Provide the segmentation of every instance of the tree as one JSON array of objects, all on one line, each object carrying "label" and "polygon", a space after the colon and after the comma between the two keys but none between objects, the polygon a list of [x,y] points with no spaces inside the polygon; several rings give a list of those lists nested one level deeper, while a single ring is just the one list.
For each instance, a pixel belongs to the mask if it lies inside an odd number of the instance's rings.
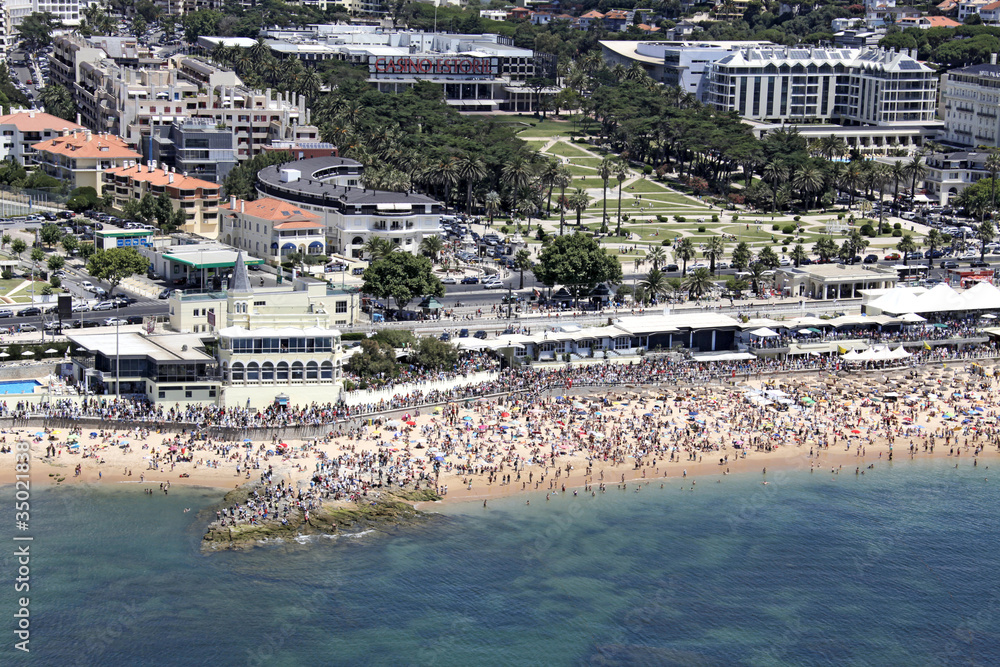
[{"label": "tree", "polygon": [[0,237],[0,247],[6,246],[11,243],[11,237],[8,233],[3,233]]},{"label": "tree", "polygon": [[61,269],[65,266],[65,259],[60,255],[54,255],[49,256],[47,263],[47,267],[51,273],[52,272],[57,271]]},{"label": "tree", "polygon": [[700,297],[713,287],[712,277],[709,268],[701,267],[696,269],[688,276],[684,279],[683,284],[684,288],[687,289],[690,298]]},{"label": "tree", "polygon": [[667,260],[666,250],[661,246],[655,246],[646,253],[646,260],[652,262],[654,269],[658,270],[662,264],[665,264]]},{"label": "tree", "polygon": [[911,180],[911,194],[916,196],[916,185],[917,181],[923,179],[927,172],[927,170],[920,155],[915,155],[905,166],[907,175]]},{"label": "tree", "polygon": [[770,268],[759,261],[754,261],[749,265],[748,270],[750,274],[751,286],[753,292],[759,295],[761,290],[763,274]]},{"label": "tree", "polygon": [[42,261],[45,257],[45,253],[41,248],[35,247],[30,251],[30,257],[33,263],[37,263]]},{"label": "tree", "polygon": [[570,197],[568,202],[571,208],[575,211],[577,227],[580,227],[582,213],[591,205],[591,197],[582,189],[578,188]]},{"label": "tree", "polygon": [[797,244],[791,249],[790,256],[793,261],[796,268],[800,267],[802,261],[808,258],[808,254],[801,244]]},{"label": "tree", "polygon": [[[527,187],[534,176],[534,170],[529,160],[521,155],[515,155],[508,163],[503,166],[501,173],[501,181],[507,186],[511,193],[511,211],[512,215],[516,216],[518,211],[518,198],[521,190]],[[518,220],[518,227],[521,225]]]},{"label": "tree", "polygon": [[837,254],[837,247],[832,237],[825,236],[818,239],[813,246],[813,253],[817,255],[824,262],[828,261]]},{"label": "tree", "polygon": [[371,236],[362,247],[363,252],[368,255],[370,263],[386,257],[397,251],[397,246],[389,240],[378,236]]},{"label": "tree", "polygon": [[50,83],[43,88],[40,93],[39,98],[44,106],[46,112],[65,120],[72,121],[76,119],[76,107],[71,94],[68,89],[57,83]]},{"label": "tree", "polygon": [[75,236],[68,234],[62,237],[61,244],[66,255],[72,255],[75,250],[79,247],[79,242]]},{"label": "tree", "polygon": [[64,235],[60,227],[54,224],[46,224],[41,228],[40,235],[41,240],[44,245],[50,248],[52,247],[60,241]]},{"label": "tree", "polygon": [[912,234],[904,234],[896,245],[896,249],[903,255],[903,260],[904,266],[908,265],[909,254],[914,252],[917,250],[918,246],[914,239]]},{"label": "tree", "polygon": [[692,240],[689,238],[682,238],[676,245],[674,251],[674,256],[682,261],[682,276],[686,276],[687,263],[695,257],[695,249]]},{"label": "tree", "polygon": [[95,278],[108,282],[110,286],[108,292],[109,296],[124,278],[145,273],[149,266],[149,260],[141,255],[135,248],[114,248],[106,250],[98,250],[89,258],[86,267],[88,273]]},{"label": "tree", "polygon": [[363,278],[362,292],[386,300],[391,297],[395,302],[398,310],[403,310],[411,300],[420,296],[444,296],[445,290],[441,282],[433,273],[433,266],[428,258],[405,252],[393,252],[376,260],[364,271]]},{"label": "tree", "polygon": [[756,259],[756,263],[765,266],[767,270],[774,269],[780,266],[780,261],[774,250],[769,246],[764,246],[759,252]]},{"label": "tree", "polygon": [[416,365],[429,371],[452,370],[458,362],[459,353],[454,344],[440,340],[431,336],[420,337],[409,356],[409,360]]},{"label": "tree", "polygon": [[11,249],[17,256],[20,260],[20,255],[26,250],[27,246],[26,242],[19,238],[15,238],[11,243]]},{"label": "tree", "polygon": [[614,160],[609,157],[605,157],[600,164],[597,171],[598,176],[602,179],[603,189],[602,203],[603,207],[601,233],[606,233],[608,220],[606,200],[608,183],[614,172]]},{"label": "tree", "polygon": [[557,170],[553,180],[554,186],[559,188],[560,192],[560,196],[558,201],[560,212],[559,235],[564,235],[565,211],[569,206],[569,202],[565,195],[565,191],[572,183],[572,174],[568,167],[564,165],[560,165]]},{"label": "tree", "polygon": [[540,282],[549,287],[559,284],[566,286],[578,300],[581,288],[593,289],[599,283],[619,283],[622,279],[622,270],[619,261],[600,246],[594,238],[578,233],[570,235],[558,237],[542,250],[538,258],[538,263],[534,270],[536,276]]},{"label": "tree", "polygon": [[[249,200],[257,199],[256,181],[257,175],[265,167],[292,161],[294,159],[291,153],[287,151],[266,151],[256,155],[251,158],[240,163],[229,172],[224,181],[224,188],[226,195]],[[196,12],[185,14],[184,20],[187,21],[189,17],[209,10],[201,10]],[[199,34],[219,34],[216,32],[204,32]]]},{"label": "tree", "polygon": [[491,226],[494,220],[495,215],[501,210],[501,204],[502,200],[500,194],[491,190],[484,197],[483,201],[485,210],[488,216],[489,224]]},{"label": "tree", "polygon": [[375,378],[391,379],[397,376],[399,372],[399,366],[397,362],[394,348],[390,345],[379,341],[374,338],[368,338],[361,341],[361,353],[353,354],[344,367],[347,372],[364,379]]},{"label": "tree", "polygon": [[731,264],[733,268],[739,271],[745,271],[750,265],[753,258],[749,245],[745,242],[740,242],[733,251]]},{"label": "tree", "polygon": [[639,283],[646,293],[650,295],[654,298],[658,298],[665,295],[670,287],[667,285],[668,276],[657,268],[653,268],[647,274],[645,279]]},{"label": "tree", "polygon": [[438,257],[444,246],[443,241],[439,235],[424,237],[421,241],[419,247],[421,254],[431,259],[432,264],[437,262]]},{"label": "tree", "polygon": [[622,185],[629,175],[628,163],[623,159],[617,163],[614,175],[618,183],[617,221],[616,236],[621,236],[621,223],[622,221],[621,206]]},{"label": "tree", "polygon": [[526,249],[519,249],[514,257],[514,268],[518,270],[520,274],[519,289],[524,289],[524,271],[532,269],[532,261],[530,252]]},{"label": "tree", "polygon": [[24,49],[29,52],[38,52],[51,44],[53,31],[61,27],[61,23],[57,20],[55,15],[49,12],[33,12],[22,19],[16,30],[20,37]]},{"label": "tree", "polygon": [[823,175],[814,165],[805,165],[797,171],[793,179],[792,184],[795,189],[801,193],[805,210],[811,208],[810,204],[813,203],[813,195],[819,191],[823,186]]},{"label": "tree", "polygon": [[78,213],[98,207],[100,200],[95,188],[88,186],[76,188],[71,192],[67,201],[67,208],[74,212]]},{"label": "tree", "polygon": [[989,220],[985,220],[979,224],[977,229],[980,242],[980,260],[983,261],[984,259],[987,244],[993,241],[996,235],[996,229],[993,222]]},{"label": "tree", "polygon": [[715,274],[716,264],[717,260],[723,258],[725,251],[725,240],[720,236],[712,236],[707,240],[703,255],[710,260],[709,272],[713,275]]}]

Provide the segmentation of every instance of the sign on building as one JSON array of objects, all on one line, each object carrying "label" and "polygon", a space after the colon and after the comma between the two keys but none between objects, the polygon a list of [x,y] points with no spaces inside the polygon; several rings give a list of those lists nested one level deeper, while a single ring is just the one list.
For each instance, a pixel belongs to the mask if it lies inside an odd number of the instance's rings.
[{"label": "sign on building", "polygon": [[369,72],[375,75],[396,75],[439,76],[456,75],[479,76],[499,76],[499,58],[483,57],[461,56],[420,57],[408,56],[369,56]]}]

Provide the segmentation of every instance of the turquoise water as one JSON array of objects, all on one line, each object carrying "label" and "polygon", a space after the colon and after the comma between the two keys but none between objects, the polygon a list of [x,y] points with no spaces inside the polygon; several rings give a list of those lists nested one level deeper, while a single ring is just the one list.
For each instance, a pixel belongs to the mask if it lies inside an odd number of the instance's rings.
[{"label": "turquoise water", "polygon": [[[677,481],[591,496],[519,499],[453,506],[422,524],[379,533],[202,556],[198,550],[203,524],[195,512],[219,498],[216,491],[176,490],[167,497],[142,495],[138,487],[35,489],[33,501],[32,662],[37,664],[134,665],[987,665],[1000,663],[1000,556],[997,551],[999,484],[984,467],[953,469],[942,463],[896,462],[862,476],[798,473],[772,475],[768,487],[749,475],[699,481],[694,491]],[[0,624],[12,624],[13,595],[6,583],[0,607]],[[17,664],[8,628],[3,628],[0,664]],[[1,494],[3,526],[13,525],[9,486]],[[0,555],[6,574],[15,569],[7,546]]]},{"label": "turquoise water", "polygon": [[0,394],[30,394],[34,392],[35,388],[42,384],[34,380],[17,380],[15,381],[0,381]]}]

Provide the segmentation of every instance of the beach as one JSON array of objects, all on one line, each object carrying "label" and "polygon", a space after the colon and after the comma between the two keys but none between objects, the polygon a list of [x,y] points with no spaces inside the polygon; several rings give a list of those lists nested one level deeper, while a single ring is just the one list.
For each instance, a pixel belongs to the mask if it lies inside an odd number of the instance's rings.
[{"label": "beach", "polygon": [[[283,485],[282,499],[306,510],[328,501],[356,502],[383,491],[433,491],[445,502],[484,501],[525,492],[596,494],[622,484],[658,483],[694,486],[731,473],[759,473],[762,485],[784,470],[807,470],[824,474],[857,474],[895,458],[953,458],[956,464],[988,466],[998,455],[998,409],[992,365],[954,362],[946,366],[841,375],[820,372],[711,385],[606,389],[556,397],[514,397],[451,403],[425,411],[405,412],[397,419],[377,418],[353,430],[331,425],[332,436],[310,440],[228,442],[177,433],[121,428],[69,430],[7,429],[0,445],[21,441],[31,442],[33,484],[95,484],[134,487],[136,493],[169,493],[169,486],[188,485],[231,490],[243,484]],[[233,516],[233,522],[275,518],[262,502]],[[0,465],[12,479],[14,456],[0,453]]]}]

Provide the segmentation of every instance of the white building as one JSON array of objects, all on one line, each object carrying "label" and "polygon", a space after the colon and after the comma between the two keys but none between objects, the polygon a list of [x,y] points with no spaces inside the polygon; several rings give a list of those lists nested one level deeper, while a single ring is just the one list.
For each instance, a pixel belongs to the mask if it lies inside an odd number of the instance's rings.
[{"label": "white building", "polygon": [[996,64],[997,56],[993,54],[991,64],[982,64],[953,69],[942,77],[942,93],[941,98],[944,120],[944,131],[940,138],[944,142],[958,146],[997,146],[1000,138],[1000,65]]},{"label": "white building", "polygon": [[32,110],[14,110],[9,114],[0,116],[0,160],[13,159],[23,166],[31,165],[36,152],[31,145],[62,136],[72,131],[84,130],[83,126],[43,112]]},{"label": "white building", "polygon": [[326,227],[327,251],[353,258],[362,258],[364,244],[373,236],[387,238],[407,252],[416,253],[423,238],[440,234],[441,203],[425,195],[374,190],[360,186],[362,165],[354,160],[335,157],[317,157],[265,168],[258,173],[257,191],[262,195],[294,204],[301,210],[317,214]]},{"label": "white building", "polygon": [[9,11],[11,32],[30,14],[38,12],[47,12],[54,15],[55,20],[67,26],[75,26],[80,24],[80,0],[6,0],[6,4]]},{"label": "white building", "polygon": [[313,257],[325,255],[326,227],[318,215],[305,211],[287,202],[266,197],[251,201],[244,201],[232,196],[228,207],[223,207],[221,239],[226,243],[262,258],[272,265],[279,265],[290,252]]},{"label": "white building", "polygon": [[609,65],[621,64],[627,67],[639,62],[653,79],[668,86],[677,87],[695,96],[702,102],[706,102],[707,86],[707,75],[712,64],[726,56],[746,48],[757,48],[775,46],[769,42],[753,41],[721,41],[717,42],[697,41],[601,41],[602,55]]},{"label": "white building", "polygon": [[708,101],[722,111],[734,111],[749,120],[792,123],[805,121],[828,120],[847,124],[876,125],[920,124],[934,121],[936,110],[937,77],[932,69],[915,60],[910,54],[876,49],[838,49],[778,47],[745,49],[722,58],[711,66]]}]

